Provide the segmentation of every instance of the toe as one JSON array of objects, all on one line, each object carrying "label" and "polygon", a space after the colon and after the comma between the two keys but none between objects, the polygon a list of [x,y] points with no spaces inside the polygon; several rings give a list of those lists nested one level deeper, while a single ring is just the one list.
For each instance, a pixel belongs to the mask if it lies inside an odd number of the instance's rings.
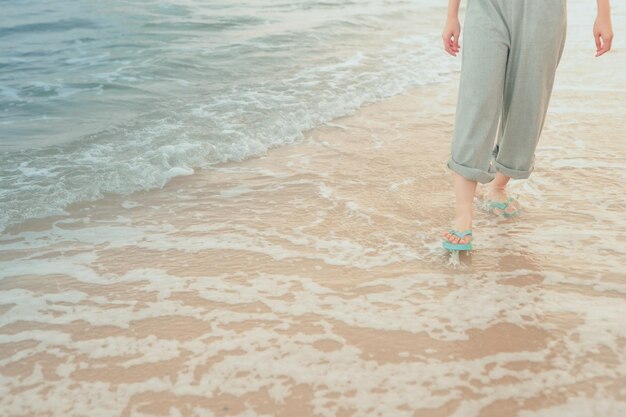
[{"label": "toe", "polygon": [[507,208],[507,212],[510,214],[517,212],[520,208],[520,207],[519,203],[515,201],[516,202],[512,202]]}]

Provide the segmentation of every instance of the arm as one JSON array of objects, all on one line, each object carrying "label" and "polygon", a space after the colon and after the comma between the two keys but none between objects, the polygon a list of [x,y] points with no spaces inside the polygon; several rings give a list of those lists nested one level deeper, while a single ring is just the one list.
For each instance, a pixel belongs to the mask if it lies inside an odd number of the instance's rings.
[{"label": "arm", "polygon": [[611,23],[610,6],[610,0],[597,0],[597,16],[593,28],[593,33],[596,45],[596,57],[600,56],[611,49],[611,46],[613,35]]},{"label": "arm", "polygon": [[[460,49],[459,40],[461,28],[458,16],[459,9],[461,0],[448,0],[448,13],[442,36],[445,51],[454,56],[458,53]],[[609,0],[599,0],[597,2],[604,1],[608,2]]]}]

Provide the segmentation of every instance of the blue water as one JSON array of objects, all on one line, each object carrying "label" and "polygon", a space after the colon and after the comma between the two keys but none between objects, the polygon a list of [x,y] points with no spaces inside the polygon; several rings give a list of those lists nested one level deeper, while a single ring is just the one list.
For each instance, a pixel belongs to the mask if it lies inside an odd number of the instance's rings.
[{"label": "blue water", "polygon": [[67,204],[98,199],[109,193],[124,193],[164,186],[173,176],[193,174],[194,169],[229,160],[239,161],[301,138],[303,131],[353,111],[361,105],[403,92],[413,86],[445,80],[449,73],[458,69],[458,62],[447,58],[441,51],[439,33],[445,5],[429,0],[399,1],[371,0],[348,1],[222,0],[133,1],[57,0],[3,0],[0,18],[0,230],[30,218],[62,213]]}]

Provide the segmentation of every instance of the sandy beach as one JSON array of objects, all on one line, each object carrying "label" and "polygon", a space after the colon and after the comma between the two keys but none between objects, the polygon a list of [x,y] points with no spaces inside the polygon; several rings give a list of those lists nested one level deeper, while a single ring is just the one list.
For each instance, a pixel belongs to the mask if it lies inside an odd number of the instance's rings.
[{"label": "sandy beach", "polygon": [[[69,206],[65,215],[29,221],[7,229],[0,238],[0,408],[2,416],[296,416],[617,417],[626,415],[626,260],[625,180],[626,60],[621,39],[605,57],[594,59],[590,18],[572,19],[532,178],[510,184],[525,209],[521,217],[504,221],[478,209],[483,188],[476,202],[475,250],[453,267],[441,245],[440,233],[450,225],[453,214],[450,172],[445,168],[453,125],[458,79],[411,89],[407,93],[360,108],[357,112],[306,132],[304,140],[272,149],[263,156],[220,164],[171,181],[164,188]],[[624,10],[616,7],[615,32],[624,36]]]}]

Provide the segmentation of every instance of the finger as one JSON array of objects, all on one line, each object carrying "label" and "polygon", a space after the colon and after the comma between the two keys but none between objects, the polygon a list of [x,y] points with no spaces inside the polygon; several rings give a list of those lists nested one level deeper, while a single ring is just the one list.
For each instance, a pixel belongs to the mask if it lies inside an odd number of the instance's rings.
[{"label": "finger", "polygon": [[601,41],[601,37],[599,33],[598,34],[594,34],[595,41],[596,47],[596,51],[598,51],[600,50],[602,46]]},{"label": "finger", "polygon": [[446,42],[444,43],[444,47],[447,53],[448,53],[453,56],[456,56],[456,54],[452,47],[453,44],[452,41],[448,38]]},{"label": "finger", "polygon": [[459,41],[459,33],[454,33],[454,44],[457,50],[460,48]]},{"label": "finger", "polygon": [[597,51],[596,56],[597,57],[602,55],[607,52],[610,48],[612,39],[610,37],[606,38],[603,37],[602,40],[602,44],[601,48]]},{"label": "finger", "polygon": [[450,48],[455,52],[459,52],[460,47],[457,35],[454,35],[453,39],[450,40]]},{"label": "finger", "polygon": [[600,56],[607,52],[610,48],[610,44],[608,42],[604,42],[602,48],[597,52],[596,56]]},{"label": "finger", "polygon": [[450,48],[455,52],[459,52],[459,50],[454,41],[453,40],[450,44]]},{"label": "finger", "polygon": [[459,51],[454,47],[454,43],[451,43],[450,48],[454,55],[455,57]]}]

